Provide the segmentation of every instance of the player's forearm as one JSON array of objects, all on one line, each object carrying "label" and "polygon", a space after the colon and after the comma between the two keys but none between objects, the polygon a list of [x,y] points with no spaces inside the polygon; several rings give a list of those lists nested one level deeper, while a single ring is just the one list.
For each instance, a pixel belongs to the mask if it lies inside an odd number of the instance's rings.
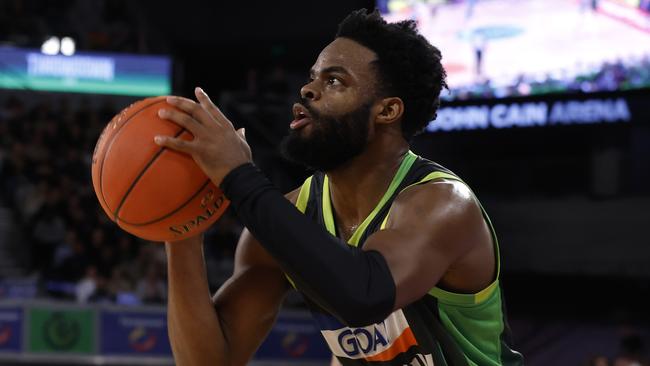
[{"label": "player's forearm", "polygon": [[222,184],[225,193],[240,218],[258,240],[277,261],[302,292],[345,323],[352,326],[360,326],[382,321],[393,309],[395,297],[395,284],[387,264],[381,253],[374,251],[364,251],[348,245],[302,214],[252,165],[242,165],[227,175]]},{"label": "player's forearm", "polygon": [[209,291],[202,248],[202,240],[199,236],[182,242],[172,243],[165,243],[166,247],[168,263],[168,284],[169,288],[168,319],[169,337],[177,365],[228,365],[228,348],[218,316],[213,305]]}]

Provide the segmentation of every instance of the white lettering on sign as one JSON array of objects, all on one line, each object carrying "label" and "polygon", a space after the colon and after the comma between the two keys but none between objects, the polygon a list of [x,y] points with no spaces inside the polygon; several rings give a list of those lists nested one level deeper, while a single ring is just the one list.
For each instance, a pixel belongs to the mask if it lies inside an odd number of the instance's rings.
[{"label": "white lettering on sign", "polygon": [[546,124],[547,112],[547,107],[546,103],[541,102],[539,103],[534,103],[512,104],[508,105],[502,104],[495,105],[492,109],[490,118],[492,126],[496,128],[505,128],[515,126],[542,126]]},{"label": "white lettering on sign", "polygon": [[550,114],[549,120],[551,124],[584,124],[625,121],[630,121],[631,117],[627,103],[624,99],[620,98],[616,100],[596,100],[576,101],[558,102],[554,104]]},{"label": "white lettering on sign", "polygon": [[27,73],[31,76],[59,77],[66,78],[79,78],[94,79],[106,81],[113,81],[115,73],[115,62],[111,57],[91,56],[74,56],[52,55],[43,55],[35,53],[31,53],[27,55]]},{"label": "white lettering on sign", "polygon": [[162,328],[166,326],[164,319],[152,318],[142,318],[124,317],[120,317],[119,321],[122,326],[129,327],[137,327],[158,328]]},{"label": "white lettering on sign", "polygon": [[627,101],[623,98],[616,99],[597,99],[558,101],[551,104],[547,102],[502,103],[491,106],[486,105],[454,107],[444,107],[439,110],[437,119],[429,123],[426,129],[428,132],[462,130],[468,130],[485,129],[489,127],[496,128],[526,127],[554,125],[588,124],[607,123],[630,122],[632,118]]},{"label": "white lettering on sign", "polygon": [[431,132],[438,130],[446,131],[457,130],[466,130],[483,129],[489,127],[489,120],[490,108],[487,106],[469,106],[467,107],[454,107],[442,108],[438,111],[438,115],[435,123],[430,123],[426,129]]}]

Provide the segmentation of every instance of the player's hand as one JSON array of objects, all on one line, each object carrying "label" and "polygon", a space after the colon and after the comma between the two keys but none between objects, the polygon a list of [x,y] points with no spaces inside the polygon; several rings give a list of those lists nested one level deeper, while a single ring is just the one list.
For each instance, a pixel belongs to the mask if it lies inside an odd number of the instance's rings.
[{"label": "player's hand", "polygon": [[212,102],[208,96],[201,88],[197,87],[195,93],[198,103],[190,99],[179,97],[167,97],[167,102],[182,111],[162,108],[157,114],[162,118],[174,122],[187,130],[195,137],[191,140],[186,140],[169,136],[156,136],[154,141],[159,145],[191,155],[198,165],[215,184],[219,185],[225,176],[233,169],[241,165],[252,161],[252,156],[250,148],[245,139],[244,129],[235,130],[232,124]]}]

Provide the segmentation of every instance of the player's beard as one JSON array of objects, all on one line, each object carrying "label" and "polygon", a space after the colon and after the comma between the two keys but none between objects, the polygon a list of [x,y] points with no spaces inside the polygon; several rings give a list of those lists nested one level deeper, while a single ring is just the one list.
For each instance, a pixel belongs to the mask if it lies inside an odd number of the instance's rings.
[{"label": "player's beard", "polygon": [[302,129],[290,130],[288,135],[283,139],[280,146],[282,155],[288,160],[305,166],[311,169],[328,172],[348,162],[364,150],[368,141],[369,128],[368,124],[372,102],[363,104],[355,110],[341,116],[333,116],[320,113],[311,108],[305,99],[302,103],[309,113],[312,126],[307,136],[302,136]]}]

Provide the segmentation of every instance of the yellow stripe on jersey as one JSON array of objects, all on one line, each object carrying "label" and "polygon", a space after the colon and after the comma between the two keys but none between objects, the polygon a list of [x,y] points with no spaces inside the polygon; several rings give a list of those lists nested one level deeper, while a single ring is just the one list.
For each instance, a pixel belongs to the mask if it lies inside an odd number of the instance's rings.
[{"label": "yellow stripe on jersey", "polygon": [[[385,204],[393,195],[411,168],[418,156],[409,150],[403,160],[398,170],[392,180],[388,188],[379,202],[372,211],[359,226],[348,240],[348,244],[356,247],[364,232]],[[333,211],[331,206],[330,197],[329,185],[327,176],[325,175],[323,187],[323,214],[328,231],[333,235],[337,235],[334,223]]]},{"label": "yellow stripe on jersey", "polygon": [[309,200],[312,177],[312,175],[306,179],[302,185],[295,205],[299,211],[303,212],[304,214]]}]

